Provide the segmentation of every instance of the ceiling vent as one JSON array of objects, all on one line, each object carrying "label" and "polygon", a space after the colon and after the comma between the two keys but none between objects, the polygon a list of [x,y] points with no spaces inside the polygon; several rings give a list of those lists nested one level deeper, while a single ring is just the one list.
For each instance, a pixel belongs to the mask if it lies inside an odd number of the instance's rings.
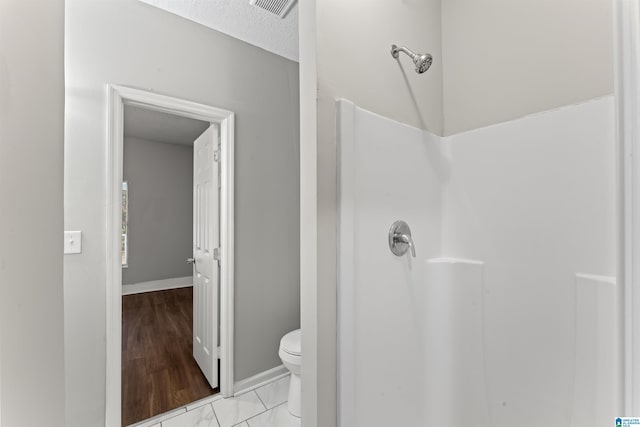
[{"label": "ceiling vent", "polygon": [[280,18],[284,18],[293,5],[295,4],[296,0],[250,0],[250,4],[257,7],[279,16]]}]

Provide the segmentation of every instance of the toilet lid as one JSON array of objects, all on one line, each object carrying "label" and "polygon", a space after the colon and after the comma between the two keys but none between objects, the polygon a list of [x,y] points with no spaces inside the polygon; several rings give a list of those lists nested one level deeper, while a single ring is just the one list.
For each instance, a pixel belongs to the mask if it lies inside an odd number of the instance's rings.
[{"label": "toilet lid", "polygon": [[301,355],[301,333],[300,329],[287,333],[281,340],[280,348],[287,353],[298,356]]}]

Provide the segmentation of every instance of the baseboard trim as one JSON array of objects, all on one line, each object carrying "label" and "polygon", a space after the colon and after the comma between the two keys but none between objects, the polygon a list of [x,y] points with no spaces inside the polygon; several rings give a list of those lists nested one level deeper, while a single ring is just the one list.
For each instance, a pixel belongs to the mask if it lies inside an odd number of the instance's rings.
[{"label": "baseboard trim", "polygon": [[282,378],[286,377],[290,373],[284,365],[280,365],[273,368],[255,375],[246,379],[236,382],[234,386],[234,396],[236,396],[245,393]]},{"label": "baseboard trim", "polygon": [[193,280],[191,276],[175,278],[151,281],[122,285],[122,295],[129,295],[157,291],[189,287],[193,286]]}]

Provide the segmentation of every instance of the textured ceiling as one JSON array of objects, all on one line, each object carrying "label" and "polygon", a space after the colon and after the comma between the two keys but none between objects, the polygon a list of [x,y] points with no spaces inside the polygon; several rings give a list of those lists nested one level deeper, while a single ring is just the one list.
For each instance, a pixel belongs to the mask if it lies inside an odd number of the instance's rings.
[{"label": "textured ceiling", "polygon": [[138,138],[158,142],[186,145],[192,145],[195,140],[199,136],[208,128],[209,123],[202,121],[131,106],[126,105],[124,109],[124,136]]},{"label": "textured ceiling", "polygon": [[229,35],[259,47],[297,62],[298,58],[298,10],[296,3],[284,19],[249,4],[249,0],[139,0],[144,2]]}]

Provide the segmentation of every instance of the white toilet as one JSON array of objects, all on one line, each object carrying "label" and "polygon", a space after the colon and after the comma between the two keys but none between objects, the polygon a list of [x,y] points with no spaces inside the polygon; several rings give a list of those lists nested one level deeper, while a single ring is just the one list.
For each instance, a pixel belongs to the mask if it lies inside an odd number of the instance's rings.
[{"label": "white toilet", "polygon": [[279,355],[284,365],[291,373],[288,402],[288,411],[294,416],[299,418],[301,415],[301,382],[300,378],[301,366],[301,331],[299,329],[287,333],[281,340],[279,350]]}]

